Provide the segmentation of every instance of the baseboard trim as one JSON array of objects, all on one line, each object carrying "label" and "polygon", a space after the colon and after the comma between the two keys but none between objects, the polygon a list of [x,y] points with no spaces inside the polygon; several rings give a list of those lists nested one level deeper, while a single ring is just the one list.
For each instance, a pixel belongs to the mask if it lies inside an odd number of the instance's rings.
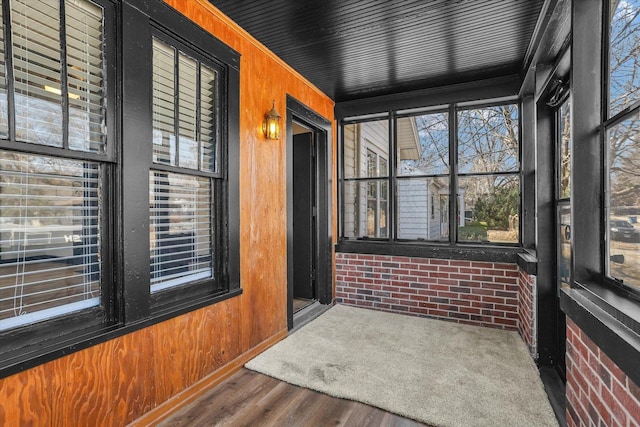
[{"label": "baseboard trim", "polygon": [[179,410],[193,402],[209,390],[229,378],[243,367],[245,363],[275,344],[285,338],[288,334],[287,330],[282,330],[238,357],[169,399],[163,403],[140,417],[129,424],[128,427],[139,427],[155,425],[165,420]]}]

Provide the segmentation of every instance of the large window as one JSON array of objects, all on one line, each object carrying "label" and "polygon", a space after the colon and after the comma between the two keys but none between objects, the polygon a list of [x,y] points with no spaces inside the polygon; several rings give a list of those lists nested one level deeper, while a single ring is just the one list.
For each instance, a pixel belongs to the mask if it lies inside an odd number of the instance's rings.
[{"label": "large window", "polygon": [[[11,373],[92,343],[108,328],[111,334],[135,329],[239,294],[239,90],[239,54],[161,2],[148,10],[130,0],[0,0],[0,247],[0,374]],[[116,47],[125,47],[116,56]]]},{"label": "large window", "polygon": [[104,203],[105,176],[113,160],[106,114],[106,59],[103,25],[109,12],[101,4],[87,0],[36,2],[24,0],[13,0],[3,10],[2,24],[10,38],[0,43],[0,149],[0,331],[7,330],[90,308],[104,310],[103,292],[109,267],[104,265],[107,223]]},{"label": "large window", "polygon": [[219,253],[219,241],[214,234],[212,213],[213,189],[222,184],[218,159],[220,111],[219,86],[222,70],[193,51],[187,52],[184,46],[174,46],[154,37],[153,42],[153,164],[149,173],[150,223],[151,291],[152,292],[204,279],[215,279],[212,253]]},{"label": "large window", "polygon": [[[519,117],[517,104],[505,104],[482,107],[452,107],[439,110],[407,114],[396,113],[392,116],[370,120],[346,119],[342,128],[342,193],[341,215],[342,237],[349,239],[381,239],[395,241],[415,241],[512,244],[519,243],[520,175],[519,148]],[[452,135],[453,123],[458,132]],[[396,166],[387,168],[387,162]]]},{"label": "large window", "polygon": [[608,213],[607,218],[608,275],[625,286],[640,290],[640,259],[638,255],[640,248],[640,76],[640,0],[611,0],[609,9],[608,37],[608,64],[607,71],[608,105],[605,123],[605,141],[608,148],[606,165],[608,173],[607,190]]}]

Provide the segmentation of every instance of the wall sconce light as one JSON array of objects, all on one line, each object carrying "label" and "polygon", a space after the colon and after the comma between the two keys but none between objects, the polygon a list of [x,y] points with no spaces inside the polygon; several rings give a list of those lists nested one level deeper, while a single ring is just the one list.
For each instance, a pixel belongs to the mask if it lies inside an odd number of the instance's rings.
[{"label": "wall sconce light", "polygon": [[275,99],[273,102],[272,108],[265,116],[265,120],[263,124],[263,130],[267,139],[272,140],[278,140],[280,132],[280,115],[275,108]]}]

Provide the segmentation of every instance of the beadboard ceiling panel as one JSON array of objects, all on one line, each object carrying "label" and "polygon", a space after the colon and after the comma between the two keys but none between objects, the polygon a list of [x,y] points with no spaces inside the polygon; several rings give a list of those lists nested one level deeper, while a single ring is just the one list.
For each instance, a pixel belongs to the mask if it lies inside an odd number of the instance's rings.
[{"label": "beadboard ceiling panel", "polygon": [[545,0],[274,0],[259,2],[251,0],[209,0],[213,4],[337,102],[480,79],[522,73],[526,54]]}]

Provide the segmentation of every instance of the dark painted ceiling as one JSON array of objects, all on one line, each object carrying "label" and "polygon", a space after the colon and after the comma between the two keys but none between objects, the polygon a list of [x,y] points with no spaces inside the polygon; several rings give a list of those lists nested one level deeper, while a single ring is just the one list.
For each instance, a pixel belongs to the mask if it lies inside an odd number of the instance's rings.
[{"label": "dark painted ceiling", "polygon": [[272,0],[266,1],[244,0],[209,0],[217,7],[286,62],[336,101],[342,101],[512,74],[520,74],[524,68],[523,64],[544,0]]}]

